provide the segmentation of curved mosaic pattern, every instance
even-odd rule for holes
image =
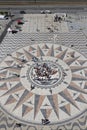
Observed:
[[[71,49],[66,47],[55,44],[33,44],[33,45],[22,48],[13,53],[5,58],[0,65],[0,99],[1,106],[4,111],[14,118],[21,121],[22,122],[27,124],[31,123],[36,124],[42,124],[41,120],[45,118],[49,119],[51,125],[52,124],[56,124],[60,123],[61,124],[76,118],[86,111],[87,105],[87,71],[87,59],[82,55],[74,50]]]
[[[77,120],[76,120],[71,123],[71,122],[68,124],[62,126],[56,125],[48,126],[50,125],[46,126],[33,126],[29,125],[29,126],[22,124],[21,123],[21,127],[19,127],[17,126],[15,121],[10,118],[9,118],[4,114],[0,111],[0,129],[8,130],[12,129],[10,130],[14,129],[12,130],[46,130],[44,129],[51,130],[61,130],[59,129],[66,130],[76,130],[78,128],[80,130],[86,130],[87,128],[86,122],[87,118],[87,112],[83,113],[85,114],[81,116],[83,117],[81,117]]]

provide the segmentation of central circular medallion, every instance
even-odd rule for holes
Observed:
[[[26,64],[24,66],[21,70],[21,77],[24,75],[25,75],[25,78],[21,78],[21,84],[22,83],[24,87],[30,91],[32,88],[36,88],[32,91],[37,94],[43,93],[41,94],[45,95],[50,95],[49,89],[52,89],[52,93],[54,93],[54,94],[62,91],[70,84],[72,77],[71,71],[68,65],[63,61],[62,60],[55,57],[46,56],[48,57],[43,56],[42,58],[40,57],[38,57],[38,61],[33,61],[31,60]],[[46,92],[45,90],[46,88]]]
[[[61,66],[53,62],[49,61],[41,61],[43,62],[38,63],[40,62],[34,64],[29,68],[28,73],[29,75],[28,76],[32,83],[33,83],[38,86],[46,88],[48,87],[52,87],[56,85],[57,83],[61,82],[62,76],[62,70]]]

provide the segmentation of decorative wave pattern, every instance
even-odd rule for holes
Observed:
[[[15,121],[6,115],[1,111],[0,112],[0,130],[87,130],[87,112],[83,113],[85,114],[83,115],[78,119],[76,119],[72,122],[66,124],[62,126],[56,125],[51,125],[53,126],[50,125],[45,126],[47,125],[44,126],[34,126],[32,125],[28,126],[24,124],[19,125],[17,125],[21,123]]]

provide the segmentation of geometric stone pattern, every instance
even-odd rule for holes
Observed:
[[[86,123],[87,116],[87,112],[85,112],[85,113],[81,115],[82,116],[78,118],[78,119],[68,123],[64,125],[59,124],[57,125],[49,125],[45,126],[41,125],[42,126],[27,125],[29,126],[22,124],[21,123],[21,127],[17,127],[16,124],[17,123],[19,123],[15,121],[6,115],[2,112],[0,110],[0,129],[9,130],[14,130],[12,129],[17,130],[46,130],[44,129],[51,130],[61,130],[59,129],[66,130],[74,130],[78,129],[79,130],[86,130],[87,128],[87,121]]]
[[[64,125],[63,124],[80,116],[86,111],[87,105],[87,71],[87,61],[85,57],[81,54],[73,49],[60,45],[56,44],[43,43],[39,44],[34,44],[26,46],[15,51],[11,54],[9,55],[1,62],[0,67],[0,100],[1,108],[13,118],[18,120],[23,123],[28,124],[41,124],[41,119],[46,118],[50,120],[50,124],[56,124],[54,125],[60,124]]]
[[[73,22],[64,22],[64,26],[66,26],[69,32],[64,33],[63,23],[58,23],[58,32],[55,31],[56,24],[51,25],[49,22],[53,22],[53,18],[50,19],[46,16],[41,19],[35,15],[35,20],[32,16],[27,22],[25,17],[25,23],[23,26],[22,31],[14,35],[10,33],[9,35],[8,32],[6,36],[3,40],[0,46],[0,96],[0,104],[2,109],[6,114],[0,111],[0,129],[11,130],[47,130],[77,130],[87,130],[87,110],[86,112],[87,104],[87,84],[86,80],[87,74],[87,59],[86,61],[87,55],[87,42],[86,35],[87,31],[86,26],[86,17],[80,14],[78,19],[75,24],[75,18],[68,18]],[[37,76],[36,70],[43,67],[44,63],[47,65],[48,71],[51,67],[51,71],[48,77],[45,75],[47,81],[43,83],[45,77],[39,74],[39,80],[33,76]],[[45,126],[41,124],[41,118],[46,118],[50,120],[50,124]],[[50,25],[55,33],[49,33],[47,28]],[[22,123],[21,128],[16,125],[16,122]],[[33,22],[36,22],[34,29],[33,28]],[[28,25],[32,25],[27,28],[24,26]],[[27,33],[23,31],[27,31],[25,30],[28,29]],[[52,75],[53,71],[56,73]],[[84,26],[84,30],[81,30],[83,27]],[[40,66],[36,69],[37,65]],[[49,82],[50,85],[46,84]],[[64,77],[66,79],[64,82]],[[31,33],[28,31],[31,30]],[[40,31],[39,33],[36,31]],[[60,116],[63,115],[63,117]]]
[[[38,43],[38,42],[41,43],[44,41],[44,43],[52,43],[54,42],[54,38],[56,34],[57,36],[56,35],[56,40],[55,42],[61,45],[64,45],[68,47],[72,47],[70,46],[73,45],[73,48],[81,53],[83,53],[85,56],[86,58],[87,54],[87,50],[86,45],[87,43],[85,35],[82,35],[84,34],[80,31],[72,31],[68,33],[67,32],[65,33],[23,33],[13,34],[15,35],[9,34],[7,33],[6,37],[3,40],[0,46],[0,61],[2,61],[2,59],[6,57],[6,55],[11,53],[16,50],[22,47],[29,45],[29,44]]]

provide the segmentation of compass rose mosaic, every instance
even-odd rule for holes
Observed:
[[[41,124],[41,120],[47,118],[50,122],[50,124],[63,123],[64,123],[73,119],[79,116],[86,110],[87,106],[87,60],[83,55],[76,51],[67,47],[56,44],[45,44],[41,43],[43,44],[33,44],[29,46],[24,47],[17,50],[10,55],[5,58],[0,64],[0,104],[2,109],[12,117],[22,122],[27,124],[31,123],[36,124]]]

